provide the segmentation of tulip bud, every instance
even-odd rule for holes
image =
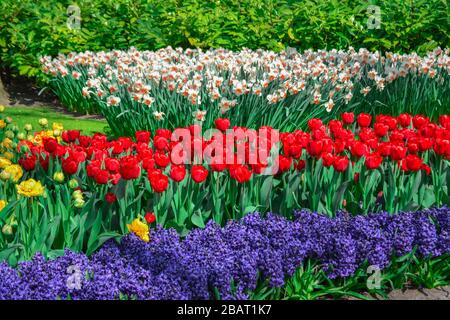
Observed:
[[[34,138],[33,135],[29,134],[27,136],[27,140],[31,142],[33,142]]]
[[[53,176],[53,178],[56,182],[61,183],[63,182],[65,177],[64,176],[63,172],[55,172]]]
[[[55,129],[54,131],[53,129],[53,135],[54,137],[58,137],[61,136],[61,131],[59,129]]]
[[[9,124],[13,122],[11,121],[13,121],[11,117],[6,117],[5,120],[6,123]]]
[[[26,135],[25,134],[21,132],[22,133],[18,133],[17,138],[20,140],[25,140],[26,139]]]
[[[0,113],[4,112],[5,108],[5,106],[1,105],[0,106]]]
[[[82,198],[76,198],[74,201],[74,206],[77,208],[82,208],[84,206],[85,202]]]
[[[43,127],[46,128],[48,125],[48,120],[46,118],[43,118],[39,119],[38,123]]]
[[[72,189],[74,189],[78,187],[79,185],[77,180],[75,179],[71,179],[68,184],[70,185],[68,186]]]
[[[76,190],[72,193],[72,197],[75,199],[83,199],[83,195],[81,191],[80,190]]]
[[[5,137],[10,138],[8,139],[13,139],[15,135],[13,131],[9,130],[5,132]]]
[[[16,125],[14,125],[11,129],[14,133],[18,133],[19,129],[20,128]]]
[[[31,124],[25,124],[24,126],[24,130],[28,132],[30,132],[34,129],[33,128]]]
[[[10,152],[4,152],[3,156],[9,160],[12,160],[14,157],[14,155]]]
[[[12,227],[8,224],[5,224],[2,228],[2,233],[5,235],[12,235],[13,231]]]
[[[18,223],[14,215],[12,215],[10,221],[10,223],[9,223],[12,227],[16,227],[18,224]]]
[[[7,171],[2,171],[0,174],[0,179],[4,181],[8,181],[11,177],[10,173],[6,172]]]

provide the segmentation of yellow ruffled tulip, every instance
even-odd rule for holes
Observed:
[[[23,175],[23,171],[20,165],[14,164],[8,166],[2,170],[10,175],[10,179],[14,182],[18,182],[18,181]]]
[[[26,197],[34,197],[41,196],[44,194],[45,190],[41,183],[40,182],[33,179],[29,179],[27,180],[22,182],[18,185],[16,187],[18,195],[22,195]]]
[[[149,229],[148,225],[140,221],[140,219],[134,219],[131,224],[127,224],[127,226],[128,230],[138,236],[139,238],[145,242],[149,242]]]
[[[4,157],[0,157],[0,169],[3,169],[12,164],[10,160]]]

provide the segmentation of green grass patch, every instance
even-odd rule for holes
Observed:
[[[69,115],[63,114],[45,106],[39,107],[30,107],[15,106],[11,107],[6,107],[5,114],[13,118],[14,123],[21,128],[26,124],[31,124],[35,128],[39,128],[38,121],[41,118],[46,118],[50,125],[54,122],[62,123],[65,129],[70,130],[74,129],[81,130],[83,134],[91,134],[97,132],[106,133],[108,126],[107,122],[103,120],[83,119],[79,119]]]

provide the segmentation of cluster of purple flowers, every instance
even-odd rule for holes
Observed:
[[[141,299],[210,299],[215,297],[214,292],[219,292],[221,298],[228,299],[232,298],[243,299],[248,291],[254,289],[259,279],[268,278],[271,286],[282,286],[286,278],[290,275],[307,259],[312,259],[321,263],[330,277],[350,277],[364,262],[384,268],[389,265],[393,255],[401,256],[410,252],[415,248],[421,257],[432,257],[450,253],[450,208],[445,207],[417,212],[400,213],[393,215],[386,213],[352,217],[344,213],[339,213],[335,219],[304,210],[297,211],[293,221],[271,214],[263,218],[258,214],[251,214],[238,221],[232,221],[222,228],[210,222],[206,228],[193,230],[182,240],[174,230],[156,229],[151,232],[150,242],[146,243],[133,235],[126,235],[119,244],[112,241],[107,243],[97,252],[90,257],[68,251],[62,256],[49,261],[39,254],[30,261],[20,263],[16,269],[0,263],[0,299],[117,299],[122,297]]]

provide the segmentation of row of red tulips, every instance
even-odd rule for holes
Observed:
[[[188,177],[196,184],[202,183],[213,173],[225,173],[238,184],[244,184],[259,177],[265,179],[283,180],[283,173],[288,172],[288,179],[297,172],[307,185],[298,185],[291,193],[311,194],[311,209],[330,212],[343,206],[339,204],[331,205],[333,194],[327,202],[324,194],[328,192],[336,193],[340,184],[320,190],[319,185],[326,182],[318,176],[321,166],[331,177],[337,174],[335,179],[344,179],[345,174],[351,172],[353,181],[346,184],[357,184],[361,173],[365,174],[362,187],[363,211],[370,211],[374,193],[378,196],[386,189],[385,181],[391,181],[389,190],[396,189],[392,182],[402,175],[423,171],[426,176],[431,176],[431,184],[436,188],[422,192],[436,196],[431,202],[441,204],[443,195],[448,193],[446,187],[448,163],[450,156],[450,116],[440,116],[438,124],[423,116],[403,114],[399,116],[380,115],[373,119],[369,114],[362,114],[342,113],[342,120],[332,120],[326,125],[319,119],[312,119],[308,122],[309,132],[299,131],[279,133],[274,129],[269,127],[260,128],[258,132],[246,128],[236,127],[231,128],[229,119],[216,119],[216,130],[206,134],[198,124],[176,130],[158,129],[154,135],[146,131],[135,132],[135,140],[125,137],[109,141],[105,135],[84,136],[75,130],[63,132],[61,144],[53,137],[44,137],[40,146],[23,140],[17,145],[21,155],[19,162],[30,175],[39,178],[37,164],[47,172],[51,163],[53,173],[61,169],[66,175],[78,177],[81,184],[89,191],[94,190],[100,185],[116,186],[122,180],[133,180],[142,186],[144,175],[152,193],[164,193],[168,188],[171,180],[175,183],[180,183]],[[398,189],[385,196],[386,210],[397,211],[403,207],[393,205]],[[259,207],[260,203],[247,203],[244,207]],[[388,167],[392,177],[384,173]],[[107,199],[111,201],[113,193],[109,193]],[[417,187],[406,192],[418,191]],[[358,206],[358,198],[353,197]]]
[[[33,172],[38,162],[47,172],[50,160],[60,162],[63,172],[69,175],[76,175],[84,167],[87,175],[99,184],[116,184],[122,178],[126,180],[139,179],[142,169],[147,172],[155,192],[163,192],[167,184],[167,177],[163,172],[168,167],[168,177],[177,182],[183,181],[186,174],[186,164],[191,164],[191,178],[197,183],[203,182],[211,171],[219,172],[227,169],[231,177],[241,183],[250,180],[253,174],[260,174],[269,166],[270,156],[279,139],[282,145],[275,159],[277,171],[271,170],[272,174],[279,174],[292,169],[303,170],[307,159],[321,159],[324,167],[332,167],[339,172],[345,172],[350,164],[363,157],[367,169],[373,170],[379,168],[384,160],[396,162],[403,171],[414,171],[423,170],[430,175],[431,168],[424,160],[424,154],[430,151],[436,155],[448,160],[450,156],[450,116],[440,116],[439,124],[431,122],[427,117],[403,114],[398,117],[379,115],[371,127],[372,117],[366,114],[359,114],[355,126],[353,113],[343,113],[342,120],[331,120],[326,127],[320,119],[311,119],[308,124],[310,132],[297,131],[289,133],[274,134],[274,129],[268,127],[265,135],[248,134],[249,129],[237,127],[230,129],[230,121],[226,119],[216,119],[216,126],[220,131],[214,132],[209,139],[201,134],[201,127],[193,125],[185,130],[190,133],[189,145],[168,129],[158,129],[152,139],[150,132],[144,131],[135,132],[136,141],[123,137],[109,142],[105,135],[84,136],[74,130],[63,132],[61,144],[54,137],[43,137],[43,144],[37,145],[23,139],[18,146],[20,157],[19,162],[26,171]],[[209,165],[209,170],[201,164],[195,164],[201,156]],[[204,155],[208,148],[210,152],[209,157]],[[233,143],[227,144],[231,135]],[[261,146],[267,149],[261,153]]]

